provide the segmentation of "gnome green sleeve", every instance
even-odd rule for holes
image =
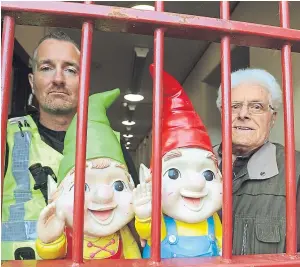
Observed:
[[[132,193],[134,184],[126,166],[121,147],[118,133],[114,132],[105,112],[120,94],[119,88],[107,92],[95,94],[89,97],[89,105],[87,134],[84,215],[84,235],[83,254],[85,260],[93,259],[134,258],[141,258],[140,252],[137,244],[127,225],[134,217],[132,202]],[[40,257],[44,259],[52,259],[68,257],[68,243],[70,239],[66,237],[66,232],[72,233],[74,202],[74,182],[76,147],[76,136],[77,114],[72,121],[67,131],[64,144],[63,158],[60,165],[58,176],[58,188],[52,196],[52,201],[41,213],[37,226],[38,236],[36,243],[37,251]]]

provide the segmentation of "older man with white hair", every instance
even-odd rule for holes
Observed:
[[[239,255],[248,254],[257,254],[280,253],[285,252],[286,232],[286,213],[285,201],[286,197],[284,160],[285,154],[283,146],[269,141],[270,132],[275,122],[278,111],[282,103],[282,94],[281,89],[275,78],[265,70],[257,69],[242,69],[231,74],[232,127],[233,197],[233,254]],[[296,151],[296,171],[297,195],[297,212],[298,252],[300,250],[300,153]],[[222,143],[214,148],[215,152],[219,159],[220,170],[222,166]],[[220,85],[217,101],[217,106],[221,112],[221,87]]]

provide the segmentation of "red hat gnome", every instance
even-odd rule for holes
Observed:
[[[163,130],[162,136],[162,221],[161,252],[162,258],[216,256],[220,255],[222,243],[222,226],[217,213],[222,204],[222,179],[221,174],[217,166],[210,139],[205,127],[184,90],[177,80],[168,73],[163,72],[163,82],[164,102],[162,126]],[[151,183],[145,183],[151,174],[149,170],[141,163],[140,172],[140,179],[141,183],[134,191],[134,207],[136,215],[136,228],[141,238],[148,241],[143,252],[143,258],[149,258],[151,247],[150,233],[151,221]],[[153,75],[155,65],[151,64],[149,72]]]
[[[163,121],[162,128],[163,126],[162,139],[162,155],[163,155],[172,150],[177,148],[192,147],[199,148],[213,152],[211,142],[205,127],[202,122],[198,114],[196,113],[190,100],[181,86],[178,81],[173,78],[170,74],[164,72],[163,75],[164,100],[163,111]],[[150,69],[151,74],[153,75],[154,66],[151,64]]]

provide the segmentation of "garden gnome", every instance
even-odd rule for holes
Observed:
[[[119,88],[106,92],[92,95],[89,99],[89,106],[87,132],[86,167],[85,178],[84,223],[83,259],[87,259],[140,258],[140,252],[137,244],[127,225],[134,217],[132,201],[133,181],[127,169],[121,148],[118,133],[113,131],[106,115],[106,110],[120,94]],[[74,204],[74,184],[76,144],[76,134],[77,114],[67,131],[64,143],[64,156],[61,162],[58,175],[58,187],[52,196],[52,203],[45,207],[41,213],[37,226],[38,236],[36,243],[37,251],[40,257],[44,259],[53,259],[70,257],[71,242],[67,237],[66,232],[72,233]]]
[[[221,209],[222,203],[222,177],[217,165],[209,136],[200,118],[195,111],[191,102],[180,84],[169,73],[163,72],[163,92],[164,102],[162,128],[162,210],[161,235],[161,258],[216,256],[221,254],[222,236],[222,226],[217,211]],[[143,253],[143,258],[149,258],[151,247],[151,213],[152,209],[151,202],[152,195],[151,190],[151,172],[141,163],[140,170],[140,183],[134,191],[134,208],[136,215],[135,225],[140,238],[147,241]],[[153,76],[154,68],[151,64],[150,71]]]

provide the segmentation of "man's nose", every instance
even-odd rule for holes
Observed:
[[[102,186],[98,186],[95,191],[93,197],[94,197],[94,201],[100,204],[106,204],[110,203],[113,199],[114,193],[113,189],[109,186],[105,185],[100,185]]]
[[[241,108],[240,113],[239,111],[238,116],[239,118],[244,120],[245,119],[249,118],[249,112],[248,107],[247,105],[243,105]]]
[[[61,86],[65,84],[65,78],[63,70],[58,69],[57,71],[56,69],[53,79],[53,83],[58,86]]]
[[[198,174],[193,174],[188,178],[185,186],[183,187],[186,189],[193,192],[200,192],[205,188],[206,182],[205,178],[201,175],[203,174],[196,173]]]

